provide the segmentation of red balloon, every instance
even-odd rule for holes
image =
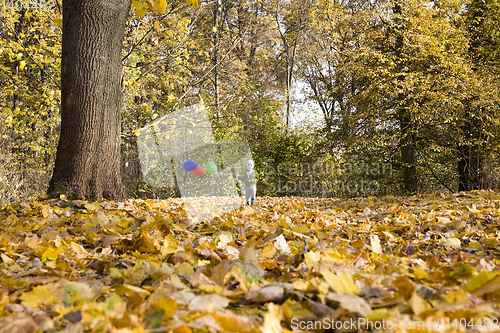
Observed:
[[[199,165],[191,172],[196,176],[201,176],[205,174],[205,170],[200,166]]]

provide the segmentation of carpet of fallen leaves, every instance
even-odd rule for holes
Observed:
[[[256,206],[243,206],[205,221],[191,222],[181,200],[130,200],[124,203],[59,199],[24,202],[0,208],[0,283],[0,332],[253,332],[271,332],[332,331],[325,323],[352,323],[337,331],[376,331],[382,322],[393,331],[497,331],[500,299],[499,239],[500,191],[476,191],[469,193],[351,199],[261,198]],[[412,321],[421,321],[426,325],[412,330]],[[373,325],[356,326],[361,318]],[[204,209],[210,200],[206,199],[199,209]]]

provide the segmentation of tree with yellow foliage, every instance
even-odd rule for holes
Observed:
[[[71,195],[101,197],[117,200],[126,198],[120,171],[120,155],[121,111],[123,98],[122,87],[122,45],[127,18],[133,2],[137,15],[143,16],[148,9],[161,13],[165,12],[167,5],[166,0],[147,1],[117,0],[65,0],[63,3],[61,83],[61,130],[54,171],[49,187],[49,194],[66,193]],[[188,4],[198,6],[198,0],[187,0]]]

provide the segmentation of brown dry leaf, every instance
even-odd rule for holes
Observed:
[[[37,323],[33,319],[32,317],[23,313],[11,315],[4,317],[0,319],[0,333],[34,333],[37,331],[38,327]]]
[[[248,301],[256,303],[279,302],[283,301],[284,291],[284,287],[280,286],[267,286],[257,290],[249,291],[245,293],[245,297]]]
[[[231,312],[221,312],[219,311],[213,312],[213,309],[210,308],[208,312],[216,321],[222,332],[238,332],[236,333],[254,332],[255,330],[254,325],[256,320],[249,316],[235,314]]]
[[[46,315],[46,312],[33,307],[25,306],[21,304],[14,304],[10,303],[12,304],[7,304],[3,307],[5,311],[14,312],[20,312],[18,313],[24,312],[30,315]]]
[[[207,328],[212,329],[217,331],[221,331],[221,328],[217,321],[214,317],[213,315],[206,315],[208,316],[200,317],[188,323],[189,327],[196,329],[202,329]]]
[[[45,284],[54,282],[59,280],[59,278],[57,277],[37,276],[39,277],[25,278],[26,287],[29,287],[30,285]]]
[[[211,309],[214,311],[218,311],[223,309],[227,307],[230,301],[229,299],[220,296],[216,294],[210,294],[206,295],[199,295],[194,297],[189,303],[189,310],[194,311],[207,311],[207,306],[211,305]]]
[[[459,239],[455,238],[450,238],[446,239],[442,239],[440,242],[441,245],[445,247],[447,251],[450,251],[458,249],[461,247],[461,242]]]
[[[362,298],[358,296],[350,294],[338,293],[328,293],[326,297],[328,300],[338,302],[342,308],[354,313],[361,315],[361,317],[367,317],[372,314],[372,310],[369,304]]]

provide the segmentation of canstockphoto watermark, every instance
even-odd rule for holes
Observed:
[[[277,163],[272,159],[267,159],[264,164],[265,169],[264,173],[268,178],[267,180],[273,190],[279,193],[314,195],[320,195],[324,196],[340,194],[376,194],[379,190],[379,179],[392,175],[392,164],[388,163],[372,163],[361,161],[345,161],[341,163],[336,163],[328,162],[311,164],[309,163]]]
[[[462,330],[470,329],[487,330],[500,330],[499,322],[497,318],[473,318],[469,319],[463,318],[443,318],[434,320],[418,321],[394,321],[386,319],[375,321],[365,318],[351,318],[348,320],[341,321],[330,318],[325,318],[322,320],[300,320],[294,317],[291,321],[291,328],[305,330],[327,330],[334,329],[351,331],[365,328],[369,330],[391,330],[395,329],[402,330],[431,330],[435,331],[446,330]]]
[[[327,162],[311,164],[312,163],[277,163],[272,159],[267,159],[264,164],[266,169],[266,173],[270,175],[284,175],[294,176],[301,175],[324,176],[357,176],[361,175],[368,176],[373,176],[392,175],[392,163],[376,163],[361,161],[347,161],[339,163],[333,162]]]
[[[380,330],[394,329],[421,330],[425,329],[426,325],[423,321],[402,321],[396,322],[383,320],[381,321],[374,321],[364,318],[351,318],[350,320],[340,321],[329,318],[325,318],[322,320],[311,320],[305,321],[294,317],[291,321],[291,329],[312,330],[328,330],[332,329],[343,330],[358,330],[364,328],[371,330],[375,329]],[[430,326],[434,329],[439,328],[440,321],[428,323],[427,327]]]
[[[330,193],[348,193],[352,194],[359,193],[376,193],[379,189],[379,183],[377,180],[373,180],[361,178],[353,180],[346,180],[339,178],[337,178],[331,181],[324,181],[316,179],[311,176],[297,180],[291,180],[283,179],[278,176],[275,183],[271,183],[271,187],[277,192],[282,193],[299,193],[308,195],[311,194],[319,194],[326,195]]]
[[[52,10],[56,5],[56,0],[0,0],[0,8],[5,11],[19,11],[24,10],[28,11],[31,10],[42,11],[47,12]]]

